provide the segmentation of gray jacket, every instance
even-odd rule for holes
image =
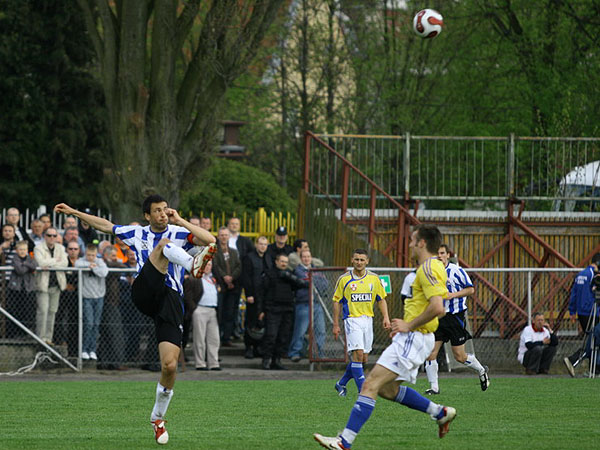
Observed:
[[[13,268],[8,286],[10,290],[31,292],[37,290],[34,274],[38,265],[36,261],[28,255],[23,260],[16,254],[13,260]]]
[[[108,269],[106,264],[102,259],[96,258],[95,262],[96,266],[89,271],[84,271],[82,274],[82,298],[97,298],[104,297],[106,292],[106,277],[108,273]],[[75,267],[80,268],[89,268],[91,263],[84,258],[80,258],[75,263]]]

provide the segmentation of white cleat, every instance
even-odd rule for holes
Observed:
[[[323,447],[327,449],[334,450],[349,450],[343,446],[341,441],[341,437],[338,436],[334,437],[329,437],[323,436],[317,433],[313,434],[313,436],[316,441]]]
[[[155,439],[157,443],[163,445],[168,443],[169,437],[168,433],[164,425],[166,421],[162,420],[156,420],[152,422],[153,426],[155,435]]]
[[[212,260],[214,255],[217,250],[216,244],[212,243],[207,246],[202,248],[193,258],[191,271],[191,275],[196,278],[201,278],[208,262]]]
[[[442,418],[436,420],[439,427],[439,438],[443,438],[448,432],[450,423],[453,421],[457,414],[455,409],[451,407],[443,407],[444,415]]]

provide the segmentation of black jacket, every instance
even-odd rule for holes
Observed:
[[[294,252],[294,248],[287,244],[282,248],[277,247],[276,242],[268,245],[266,252],[266,256],[268,257],[272,265],[274,268],[275,264],[276,256],[282,253],[287,256]]]
[[[275,267],[265,271],[265,299],[263,311],[273,308],[294,308],[295,290],[308,287],[308,281],[300,279],[289,270],[282,270]]]
[[[243,261],[246,256],[254,250],[254,246],[251,240],[247,237],[239,235],[236,241],[236,247],[239,255],[240,261]]]
[[[262,311],[263,307],[264,295],[265,285],[264,287],[265,272],[273,267],[270,260],[266,254],[260,257],[255,249],[247,254],[243,261],[242,268],[242,282],[246,297],[253,296],[257,310]]]

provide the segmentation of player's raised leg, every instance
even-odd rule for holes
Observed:
[[[210,244],[202,248],[202,250],[192,256],[180,247],[172,243],[164,237],[155,248],[149,258],[153,265],[161,272],[166,273],[169,262],[180,265],[196,278],[201,277],[206,265],[212,258],[216,250],[216,244]]]

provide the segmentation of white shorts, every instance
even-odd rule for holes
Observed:
[[[370,353],[372,349],[373,337],[373,318],[369,316],[362,316],[360,317],[349,317],[344,320],[344,324],[346,337],[347,347],[348,352],[355,350],[363,350],[364,353]]]
[[[391,343],[384,351],[376,363],[397,374],[396,380],[407,381],[413,384],[416,383],[419,368],[429,356],[434,348],[435,340],[434,333],[408,332],[410,333],[399,333],[395,335]]]

